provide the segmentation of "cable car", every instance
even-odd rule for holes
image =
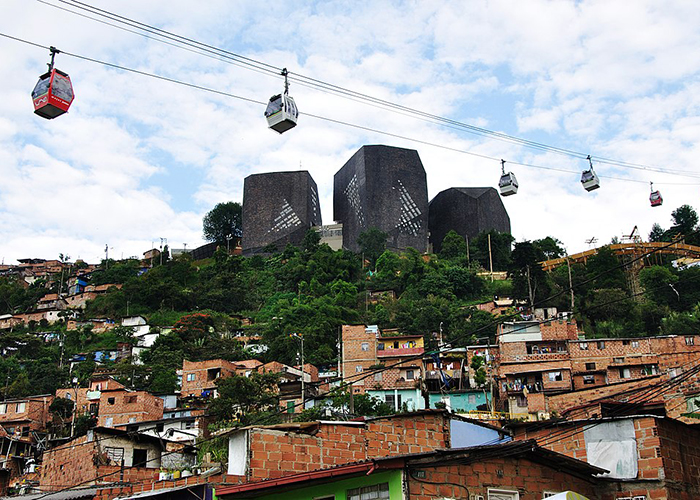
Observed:
[[[599,188],[600,184],[599,179],[593,168],[591,157],[589,154],[587,158],[590,165],[590,170],[583,170],[581,178],[581,182],[583,186],[586,191],[591,191]]]
[[[650,182],[650,187],[651,191],[650,196],[650,203],[652,207],[654,207],[661,206],[663,203],[663,199],[661,195],[660,191],[656,190],[656,192],[653,188],[653,182]]]
[[[50,47],[51,55],[51,61],[48,65],[48,72],[40,76],[39,80],[32,91],[32,96],[35,114],[47,119],[52,119],[67,112],[74,98],[73,88],[69,75],[59,70],[54,67],[54,59],[56,54],[61,52],[54,47]]]
[[[294,99],[288,95],[288,88],[289,86],[287,78],[288,72],[285,67],[281,73],[285,78],[285,90],[283,94],[278,94],[271,97],[266,110],[264,114],[267,120],[269,128],[281,134],[297,125],[298,111]]]
[[[500,194],[503,196],[507,196],[512,195],[517,193],[518,189],[518,183],[515,175],[511,172],[505,173],[505,160],[501,160],[502,166],[502,174],[500,178],[499,183]]]

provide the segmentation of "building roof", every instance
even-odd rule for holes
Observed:
[[[40,499],[45,500],[69,500],[85,498],[93,498],[98,492],[98,488],[83,488],[81,489],[71,489],[54,492],[45,492],[34,494],[0,497],[0,500],[36,500]]]

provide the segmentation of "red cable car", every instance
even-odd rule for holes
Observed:
[[[51,55],[51,62],[47,64],[49,68],[48,72],[40,76],[39,80],[32,92],[32,97],[35,111],[35,114],[47,119],[52,119],[67,112],[74,98],[73,90],[70,78],[66,73],[54,68],[54,59],[56,54],[61,52],[54,47],[50,47]]]
[[[652,182],[650,182],[651,193],[650,194],[650,203],[652,207],[654,207],[661,206],[663,203],[663,199],[659,190],[654,191]]]

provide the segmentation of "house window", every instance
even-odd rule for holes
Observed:
[[[4,414],[7,413],[7,404],[0,404],[0,414]]]
[[[184,429],[193,429],[194,427],[194,421],[184,421],[182,425]]]
[[[347,490],[347,500],[351,500],[378,499],[376,500],[390,499],[389,490],[389,482],[375,485],[351,489]]]
[[[631,346],[634,347],[639,347],[639,342],[635,340],[631,342]]]
[[[387,404],[393,408],[400,408],[402,404],[402,397],[400,394],[395,397],[393,394],[386,394],[384,399]]]
[[[16,413],[21,413],[25,412],[26,408],[26,402],[16,403]]]
[[[583,383],[586,385],[590,385],[595,383],[595,377],[592,375],[584,375],[583,378]]]
[[[374,373],[374,380],[378,382],[381,382],[383,379],[383,372],[379,371]]]
[[[644,365],[641,370],[643,375],[656,375],[658,372],[657,366],[655,365]]]
[[[113,417],[107,417],[105,420],[105,427],[112,427],[113,425]]]
[[[356,365],[355,369],[356,373],[361,373],[363,372],[363,368],[362,365]]]
[[[155,427],[155,431],[158,432],[163,432],[164,430],[164,424],[162,423],[157,423]]]
[[[698,413],[700,410],[700,395],[697,395],[687,399],[687,411],[691,413]]]
[[[520,500],[519,493],[516,491],[496,489],[490,489],[489,487],[487,495],[487,500]]]
[[[66,399],[71,400],[72,398],[71,394],[70,393],[66,393],[65,396]]]
[[[132,461],[132,467],[146,467],[147,463],[147,449],[140,449],[136,448],[133,450]]]
[[[627,379],[627,378],[631,378],[631,373],[630,368],[621,368],[619,369],[620,373],[620,378]]]
[[[364,351],[368,351],[369,349],[369,343],[365,342],[364,341],[361,345],[361,350]]]
[[[108,404],[110,405],[114,405],[115,403],[115,398],[113,397],[111,397],[107,399]]]
[[[414,370],[407,370],[406,373],[406,380],[413,380],[414,378]]]
[[[686,345],[694,345],[694,337],[685,337],[685,341]]]
[[[93,414],[97,414],[99,405],[97,404],[99,403],[91,403],[89,406],[89,413],[95,415]]]
[[[596,365],[595,362],[588,362],[590,363],[585,363],[585,366],[586,370],[594,370],[596,369]]]
[[[196,374],[192,373],[188,373],[186,377],[186,380],[189,382],[195,381],[196,377]]]
[[[517,395],[516,398],[516,403],[518,407],[523,408],[527,408],[527,398],[523,395]]]
[[[598,341],[597,344],[598,349],[605,349],[605,341]]]
[[[563,381],[562,371],[556,371],[554,372],[548,372],[549,381],[553,382],[556,381]]]
[[[377,344],[377,350],[384,350],[385,348],[385,346],[383,342],[381,342]]]
[[[613,362],[616,363],[622,363],[624,362],[624,358],[622,357],[615,357],[614,359],[613,357]]]
[[[130,396],[125,396],[124,401],[127,404],[132,404],[137,402],[137,395],[128,395]]]
[[[129,417],[128,422],[129,423],[136,423],[136,417]]]
[[[106,447],[105,452],[109,458],[114,464],[119,465],[122,463],[124,456],[124,448],[114,447]]]
[[[579,345],[580,349],[583,350],[588,350],[588,343],[586,342],[581,342]]]

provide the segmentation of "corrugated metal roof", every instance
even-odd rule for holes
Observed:
[[[35,500],[40,498],[43,500],[69,500],[85,498],[92,498],[97,494],[98,490],[97,488],[85,488],[81,489],[72,489],[50,493],[42,493],[25,495],[0,497],[0,500]]]

